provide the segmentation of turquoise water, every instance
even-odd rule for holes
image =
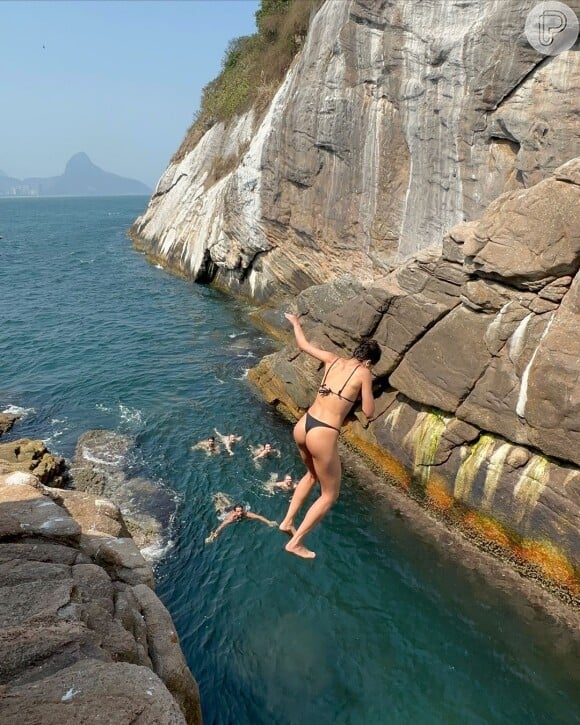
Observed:
[[[16,406],[26,414],[11,436],[43,437],[57,453],[70,457],[81,432],[99,427],[133,436],[134,444],[127,467],[173,493],[179,507],[170,533],[173,545],[157,563],[158,592],[173,615],[189,665],[200,685],[205,724],[326,724],[372,725],[414,723],[580,723],[577,666],[570,638],[524,601],[492,587],[473,570],[458,566],[450,555],[409,531],[408,525],[385,506],[379,494],[347,474],[339,503],[310,541],[319,558],[308,563],[283,553],[284,537],[274,529],[248,521],[228,527],[213,545],[203,541],[217,523],[212,498],[217,491],[250,504],[253,510],[279,521],[287,503],[287,494],[268,495],[262,485],[270,476],[301,473],[289,426],[261,401],[244,376],[256,357],[274,348],[248,321],[246,307],[211,290],[168,275],[133,250],[124,232],[146,204],[145,198],[0,200],[0,409]],[[233,456],[207,457],[190,445],[211,433],[215,425],[222,432],[234,431],[244,435]],[[281,457],[256,466],[246,448],[268,441],[281,450]]]

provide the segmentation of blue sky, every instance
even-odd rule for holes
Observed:
[[[0,0],[0,66],[2,75],[0,99],[0,170],[17,178],[58,175],[74,152],[85,151],[93,162],[104,169],[154,186],[191,124],[204,85],[218,74],[226,45],[231,38],[255,32],[256,0],[46,0],[38,2]]]

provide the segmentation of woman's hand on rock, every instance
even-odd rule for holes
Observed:
[[[292,325],[300,324],[299,323],[298,317],[294,314],[290,313],[285,313],[285,316],[289,321]]]

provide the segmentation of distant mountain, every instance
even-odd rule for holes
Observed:
[[[82,152],[74,155],[67,163],[63,175],[45,178],[38,178],[34,177],[20,180],[7,176],[0,171],[0,196],[105,196],[128,195],[147,195],[151,193],[151,189],[144,184],[136,180],[123,177],[103,170],[91,162],[87,154]]]

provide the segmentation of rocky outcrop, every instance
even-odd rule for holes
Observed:
[[[58,486],[63,485],[67,478],[66,463],[64,458],[52,455],[41,440],[20,439],[7,443],[0,444],[0,473],[15,472],[31,472],[43,483]]]
[[[9,413],[0,413],[0,437],[11,430],[14,424],[19,417],[17,415]]]
[[[79,437],[69,471],[72,486],[77,490],[101,497],[106,497],[118,505],[132,537],[145,556],[163,550],[170,521],[175,513],[176,502],[168,490],[151,480],[141,477],[133,477],[127,473],[127,464],[134,447],[134,440],[129,436],[108,430],[99,429],[86,431]]]
[[[169,614],[154,593],[152,572],[127,532],[118,508],[109,501],[78,492],[45,487],[29,472],[0,473],[0,721],[9,725],[20,723],[115,723],[152,722],[169,725],[201,722],[198,688],[186,665]]]
[[[445,512],[459,506],[466,522],[540,568],[545,573],[577,592],[580,563],[580,388],[578,372],[580,353],[580,160],[573,159],[531,189],[507,192],[492,203],[480,220],[453,227],[442,246],[424,251],[385,277],[357,290],[355,285],[343,285],[341,302],[313,317],[318,305],[314,288],[298,297],[298,311],[303,314],[309,336],[327,349],[352,350],[359,336],[374,335],[384,351],[377,369],[377,417],[367,426],[354,419],[347,427],[346,437],[427,504]],[[318,367],[292,346],[263,360],[250,375],[270,400],[292,416],[307,406],[314,393]]]
[[[71,465],[63,458],[52,454],[41,440],[20,439],[0,445],[0,473],[16,472],[33,473],[41,483],[59,488],[64,486],[102,498],[109,499],[120,508],[126,528],[126,535],[130,535],[147,559],[155,559],[169,547],[170,525],[176,509],[176,500],[169,490],[146,478],[129,476],[126,471],[127,460],[134,443],[131,437],[110,431],[98,429],[85,432],[79,437]],[[10,429],[17,416],[12,421],[8,416],[6,431]]]
[[[47,724],[113,722],[117,723],[152,722],[163,724],[201,723],[198,687],[184,660],[171,617],[153,591],[153,572],[137,547],[118,508],[112,501],[79,491],[56,488],[68,477],[64,459],[51,455],[42,442],[22,439],[0,445],[0,721],[9,725],[23,722]],[[94,442],[94,436],[87,435],[84,440]],[[15,420],[8,420],[6,431]]]
[[[530,188],[547,177],[566,160],[580,154],[580,55],[572,50],[550,58],[538,54],[524,39],[525,18],[536,0],[326,0],[312,20],[306,42],[264,116],[252,109],[229,125],[215,124],[186,156],[166,170],[147,209],[132,228],[136,244],[164,263],[199,281],[210,280],[260,301],[329,281],[355,270],[358,278],[366,281],[387,275],[392,264],[438,242],[453,225],[474,220],[502,193]],[[482,250],[477,262],[484,270],[488,251]],[[570,274],[559,269],[551,270],[557,280]],[[580,13],[577,0],[567,2]]]

